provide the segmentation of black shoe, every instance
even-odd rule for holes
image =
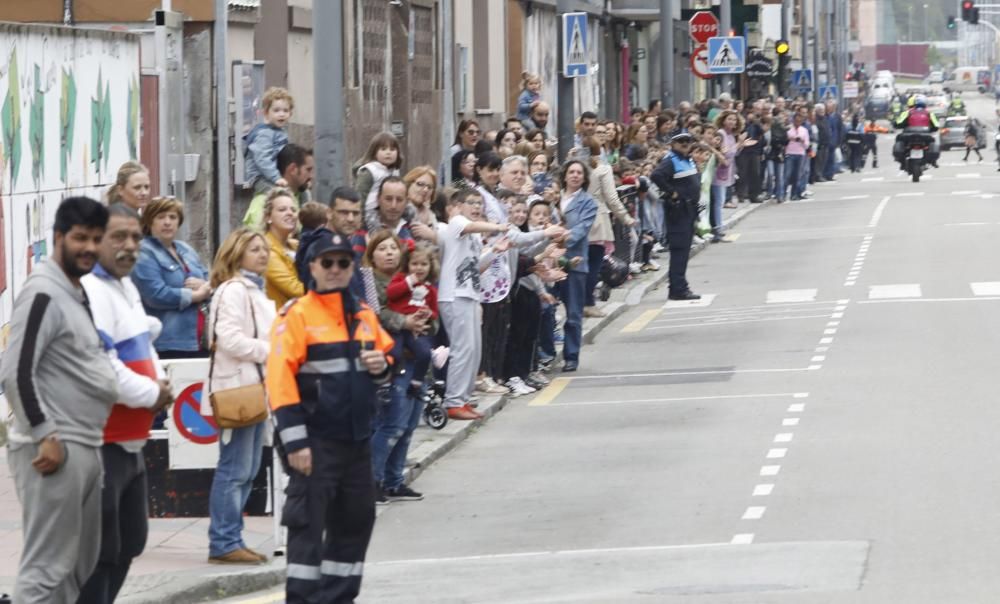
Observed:
[[[689,290],[683,292],[674,294],[673,293],[669,294],[668,299],[670,300],[685,301],[698,300],[702,297]]]
[[[523,378],[524,383],[533,388],[537,391],[544,389],[546,385],[538,381],[534,380],[529,377],[525,377],[527,378]]]
[[[577,371],[578,367],[578,361],[572,361],[567,360],[564,363],[562,370],[564,373],[568,373]]]
[[[376,488],[375,501],[376,505],[389,505],[390,501],[386,494],[385,490],[380,485],[376,485],[375,490]]]
[[[423,494],[416,491],[405,485],[402,485],[394,489],[388,489],[385,493],[389,501],[418,501],[423,499]]]

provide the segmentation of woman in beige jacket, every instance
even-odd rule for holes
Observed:
[[[629,215],[627,210],[618,197],[612,167],[603,159],[601,144],[593,137],[585,137],[581,144],[584,150],[589,150],[591,169],[589,192],[598,204],[597,215],[589,234],[588,263],[589,270],[586,288],[586,302],[583,313],[585,317],[602,317],[606,314],[597,309],[594,294],[604,257],[613,251],[615,238],[611,218],[612,213],[616,220],[630,227],[635,223],[635,219]]]
[[[216,292],[212,300],[208,326],[214,351],[214,367],[202,397],[203,415],[210,393],[260,383],[270,348],[269,340],[270,330],[276,314],[274,303],[265,294],[263,276],[268,267],[269,246],[263,235],[246,227],[232,232],[220,248],[213,266],[211,280]],[[242,539],[243,513],[254,479],[259,472],[268,421],[245,427],[223,430],[219,438],[220,452],[209,499],[210,541],[209,562],[221,564],[258,564],[266,561],[266,557],[248,548]]]

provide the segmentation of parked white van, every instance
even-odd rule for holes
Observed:
[[[958,67],[950,74],[947,80],[943,83],[943,87],[946,92],[958,92],[977,91],[981,93],[985,93],[990,89],[989,82],[991,71],[989,67],[983,66],[969,66],[965,67]]]

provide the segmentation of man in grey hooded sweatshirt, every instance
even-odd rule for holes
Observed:
[[[94,324],[80,278],[92,270],[108,219],[108,209],[95,200],[74,196],[61,202],[55,217],[53,254],[35,267],[14,304],[8,346],[0,363],[0,378],[15,417],[9,434],[8,461],[22,510],[23,548],[13,598],[20,604],[49,603],[74,603],[97,562],[101,539],[101,501],[103,428],[118,394],[116,376]]]

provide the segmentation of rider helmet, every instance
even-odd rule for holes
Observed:
[[[923,109],[926,108],[927,104],[926,98],[921,95],[917,95],[914,100],[914,107]]]

